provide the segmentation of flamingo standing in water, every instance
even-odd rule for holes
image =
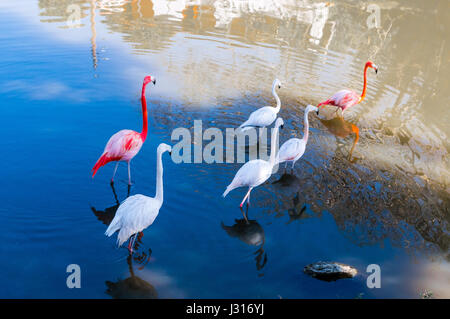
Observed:
[[[241,131],[245,131],[250,129],[254,127],[265,127],[270,125],[274,122],[281,107],[281,103],[279,98],[275,90],[276,87],[281,88],[281,82],[277,79],[275,79],[272,86],[272,93],[275,98],[277,103],[277,107],[267,106],[263,107],[251,113],[248,120],[242,124],[240,126]]]
[[[163,203],[163,175],[162,154],[167,151],[171,153],[171,146],[161,143],[157,149],[157,162],[156,185],[156,194],[154,198],[138,194],[128,197],[118,208],[114,218],[111,222],[105,233],[109,237],[119,230],[117,241],[119,247],[127,240],[134,235],[133,239],[130,239],[128,247],[129,252],[132,253],[137,234],[141,232],[153,223],[156,218]]]
[[[292,162],[292,170],[296,161],[304,154],[306,146],[308,140],[309,128],[308,113],[312,111],[316,111],[319,109],[312,105],[308,105],[305,110],[304,117],[304,133],[302,139],[296,138],[292,138],[288,140],[281,146],[277,155],[276,163],[281,163],[286,162],[286,166],[288,162]]]
[[[241,209],[247,199],[247,206],[250,202],[250,193],[252,189],[264,183],[272,174],[273,167],[276,163],[276,146],[275,146],[278,135],[279,127],[282,127],[284,123],[282,118],[278,118],[275,123],[271,138],[271,152],[269,161],[258,159],[252,160],[244,164],[237,172],[233,180],[228,186],[223,194],[223,198],[233,189],[241,187],[249,187],[248,191],[240,205]],[[245,213],[244,216],[246,218]]]
[[[145,91],[147,84],[151,82],[155,85],[157,80],[151,76],[146,76],[143,83],[141,97],[143,120],[143,128],[141,133],[131,130],[124,129],[111,136],[106,145],[103,153],[92,169],[93,173],[92,177],[94,177],[99,168],[110,162],[117,161],[110,184],[113,184],[115,175],[120,161],[126,161],[128,165],[128,176],[129,180],[127,184],[131,185],[130,162],[133,157],[139,152],[147,136],[148,131],[147,106],[145,95]]]
[[[347,109],[359,103],[364,99],[366,94],[367,78],[367,70],[369,67],[374,69],[377,74],[378,68],[373,62],[369,61],[365,63],[364,74],[364,78],[363,91],[360,97],[356,92],[349,90],[341,90],[336,93],[329,99],[325,101],[318,104],[318,108],[323,105],[332,105],[337,107],[336,112],[340,109],[342,110],[342,113]],[[317,114],[319,114],[319,110],[317,110]]]

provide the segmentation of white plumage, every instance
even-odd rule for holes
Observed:
[[[281,82],[277,79],[275,79],[272,86],[272,93],[276,99],[277,105],[276,107],[268,106],[263,107],[251,113],[248,120],[242,124],[238,127],[243,131],[245,131],[254,127],[265,127],[270,125],[274,122],[281,107],[281,103],[279,98],[275,90],[276,87],[281,88]]]
[[[293,165],[304,153],[306,146],[306,142],[304,139],[292,138],[287,141],[280,147],[279,154],[277,161],[278,163],[289,162],[289,161],[293,162]]]
[[[316,111],[319,109],[312,105],[308,105],[305,110],[304,117],[304,133],[302,139],[296,138],[292,138],[288,140],[281,146],[277,155],[276,163],[281,163],[286,162],[292,162],[292,167],[294,167],[296,161],[304,154],[306,147],[309,132],[309,128],[308,113],[312,111]]]
[[[107,236],[111,236],[118,230],[120,230],[117,239],[118,246],[121,246],[125,242],[133,235],[140,232],[145,229],[153,223],[157,216],[162,203],[148,196],[138,194],[129,197],[120,205],[113,220],[109,226],[105,233]]]
[[[271,175],[273,166],[268,162],[260,159],[256,159],[246,163],[239,169],[230,185],[229,184],[223,195],[224,198],[231,190],[241,187],[246,186],[253,188],[260,185],[266,181]]]
[[[157,147],[157,161],[156,194],[154,198],[139,194],[128,197],[119,207],[114,218],[104,234],[111,237],[115,232],[119,230],[117,241],[118,245],[120,246],[132,236],[142,231],[152,224],[156,218],[163,203],[163,177],[162,154],[167,151],[171,152],[171,146],[163,143]],[[133,248],[129,244],[129,248]]]
[[[240,205],[241,208],[247,199],[249,204],[250,193],[253,188],[262,184],[271,176],[274,164],[275,164],[276,149],[275,145],[277,141],[279,127],[283,125],[284,123],[282,119],[278,118],[274,127],[271,138],[271,152],[269,161],[265,161],[260,159],[253,160],[246,163],[238,170],[233,180],[228,186],[223,194],[223,198],[231,191],[236,188],[243,187],[250,187],[246,195]]]

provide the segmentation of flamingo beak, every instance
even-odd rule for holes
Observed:
[[[278,85],[278,89],[281,89],[281,85]]]
[[[155,86],[156,84],[156,80],[155,78],[152,82]]]

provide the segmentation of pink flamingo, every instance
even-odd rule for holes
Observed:
[[[155,78],[151,76],[146,76],[143,83],[141,97],[143,117],[143,128],[141,133],[131,130],[122,130],[111,136],[105,147],[104,151],[92,169],[93,173],[92,177],[94,177],[99,168],[110,162],[117,161],[111,181],[113,185],[115,175],[118,167],[119,161],[126,161],[128,165],[128,176],[129,180],[128,184],[131,185],[130,162],[133,157],[139,152],[147,136],[148,129],[147,110],[147,105],[145,95],[145,89],[147,84],[151,82],[156,85],[156,81]]]
[[[356,92],[349,90],[341,90],[336,93],[329,99],[325,101],[318,104],[318,108],[323,105],[332,105],[337,107],[336,112],[340,109],[342,109],[342,113],[347,109],[359,103],[364,99],[366,94],[367,78],[367,70],[369,67],[374,69],[377,74],[378,68],[373,62],[369,61],[365,63],[364,74],[364,80],[363,91],[360,97]],[[316,114],[319,114],[319,110],[317,110]]]

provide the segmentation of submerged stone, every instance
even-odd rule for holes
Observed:
[[[326,281],[334,281],[340,279],[349,278],[353,278],[357,274],[357,270],[351,266],[340,263],[334,262],[329,262],[319,261],[319,262],[308,265],[304,267],[303,271],[307,274],[315,278]]]

